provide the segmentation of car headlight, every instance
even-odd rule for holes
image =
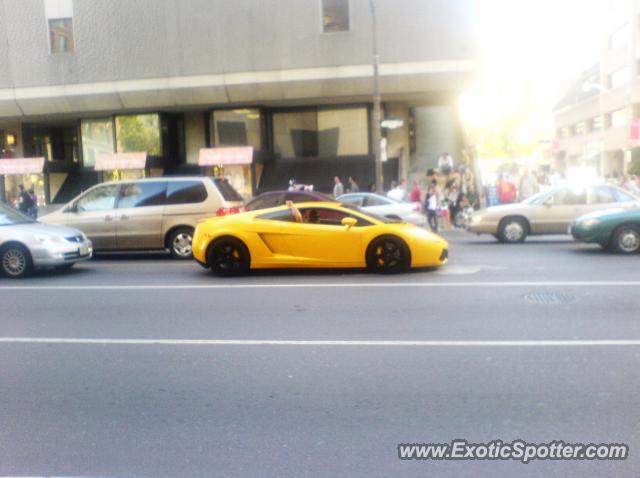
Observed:
[[[593,219],[588,219],[581,222],[580,225],[584,227],[589,227],[600,224],[602,222],[598,219],[592,218]]]
[[[471,224],[477,224],[481,222],[483,218],[483,216],[481,215],[473,215],[471,218]]]
[[[38,234],[34,236],[35,240],[43,244],[54,244],[58,243],[58,244],[63,242],[62,238],[57,236],[44,235],[40,235]]]

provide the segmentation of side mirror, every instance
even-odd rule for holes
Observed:
[[[76,203],[72,203],[64,209],[64,212],[67,213],[67,212],[76,213],[78,212],[77,205]]]
[[[553,198],[549,197],[551,198],[547,198],[543,203],[543,205],[547,207],[551,207],[553,204]]]
[[[341,224],[347,227],[345,228],[348,230],[357,224],[358,220],[352,217],[346,217],[342,219]]]

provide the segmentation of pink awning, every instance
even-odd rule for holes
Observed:
[[[198,165],[203,166],[251,164],[253,157],[253,147],[250,146],[246,147],[234,147],[206,148],[200,149]]]
[[[27,174],[42,173],[44,168],[45,161],[45,157],[37,157],[33,158],[22,158],[0,159],[0,175],[18,175]]]
[[[97,171],[112,170],[124,170],[145,169],[147,157],[147,152],[136,152],[133,153],[104,154],[97,156],[94,169]]]

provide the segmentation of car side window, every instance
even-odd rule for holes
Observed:
[[[105,185],[93,189],[77,200],[75,205],[78,212],[103,211],[113,209],[115,206],[116,194],[118,189],[118,185]]]
[[[380,198],[375,196],[366,196],[364,204],[364,206],[381,206],[390,204],[390,201],[386,201],[384,198]]]
[[[356,216],[338,210],[325,208],[301,208],[300,210],[304,223],[311,224],[338,226],[342,226],[341,221],[346,217],[351,217],[357,220],[356,227],[361,227],[371,225],[369,222]]]
[[[589,204],[603,204],[616,202],[616,198],[613,191],[610,187],[604,186],[597,186],[588,188],[587,193],[587,199]]]
[[[168,181],[166,205],[185,204],[192,204],[204,202],[208,196],[206,189],[202,181],[191,181],[187,180],[183,181]]]
[[[265,209],[279,206],[283,204],[282,198],[282,194],[268,194],[264,196],[257,198],[253,201],[249,203],[249,210]]]
[[[360,207],[361,207],[366,204],[364,204],[365,200],[363,195],[357,195],[353,194],[355,195],[350,195],[344,198],[340,199],[340,201],[346,204],[354,205]]]
[[[164,205],[166,197],[166,182],[141,182],[137,183],[126,183],[121,185],[118,203],[118,209]]]
[[[584,189],[580,188],[572,189],[568,188],[560,190],[553,194],[551,204],[558,206],[577,205],[582,205],[586,204],[586,193]]]
[[[277,211],[264,214],[257,216],[256,215],[256,219],[260,219],[276,221],[293,222],[293,217],[289,209]]]
[[[616,202],[631,202],[636,201],[638,200],[634,197],[619,189],[613,188],[611,188],[614,194],[615,194]]]
[[[289,200],[295,203],[310,202],[315,201],[315,199],[306,194],[293,192],[288,192],[285,196],[285,201]]]

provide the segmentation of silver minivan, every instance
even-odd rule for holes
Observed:
[[[243,209],[243,199],[225,178],[215,177],[172,177],[101,183],[89,189],[58,210],[39,219],[42,223],[71,226],[85,233],[93,243],[94,250],[100,251],[117,250],[169,250],[174,258],[187,259],[192,257],[192,239],[194,228],[199,221],[212,216],[237,213]]]

